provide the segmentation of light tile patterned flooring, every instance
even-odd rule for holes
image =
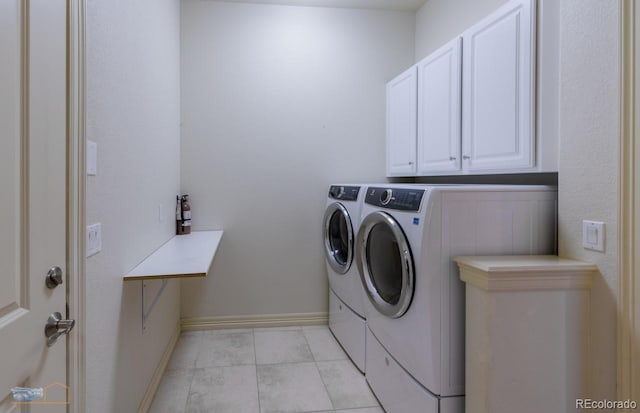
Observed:
[[[151,408],[151,413],[300,413],[306,412],[325,413],[383,413],[363,376],[351,362],[326,326],[242,329],[182,332]]]

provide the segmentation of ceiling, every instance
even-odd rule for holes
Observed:
[[[222,0],[224,1],[242,3],[253,3],[274,4],[287,5],[308,6],[331,7],[374,9],[399,10],[408,11],[416,11],[428,0]]]

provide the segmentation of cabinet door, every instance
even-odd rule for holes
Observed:
[[[418,175],[426,175],[436,173],[448,173],[460,171],[461,109],[461,39],[457,37],[418,63],[418,138],[417,142],[418,152]]]
[[[414,66],[389,82],[387,86],[387,133],[386,137],[387,145],[387,176],[403,176],[416,175],[416,150],[417,82],[417,72]]]
[[[531,168],[535,166],[535,140],[533,116],[535,94],[534,83],[535,45],[535,4],[533,0],[513,0],[463,33],[463,168],[470,172],[493,170],[499,171]]]

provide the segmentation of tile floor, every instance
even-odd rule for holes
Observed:
[[[326,326],[242,329],[182,332],[151,408],[151,413],[300,413],[306,412],[325,413],[383,413],[363,376],[351,362]]]

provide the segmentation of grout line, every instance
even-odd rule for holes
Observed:
[[[256,389],[257,393],[258,409],[258,413],[262,413],[262,409],[260,399],[260,392],[258,374],[257,369],[258,365],[257,360],[257,352],[255,336],[255,329],[253,328],[252,327],[251,332],[253,338],[254,356],[254,368],[256,376]]]
[[[202,333],[195,336],[197,342],[196,349],[196,354],[194,359],[193,362],[192,368],[196,369],[197,368],[198,368],[197,362],[201,354],[206,336]]]
[[[329,399],[332,406],[332,410],[336,410],[334,403],[326,383],[322,375],[318,365],[318,361],[315,356],[311,350],[311,345],[309,344],[309,340],[303,330],[303,334],[304,336],[310,351],[314,360],[314,364],[323,385],[325,389],[325,391]]]
[[[189,384],[187,395],[187,399],[185,403],[184,412],[186,413],[188,408],[191,397],[191,391],[197,368],[196,365],[198,358],[200,354],[201,348],[205,339],[205,335],[201,333],[200,334],[196,334],[192,337],[196,340],[196,354],[193,361],[192,367],[190,369],[191,373],[191,378]]]
[[[323,385],[325,389],[325,391],[329,399],[332,406],[332,410],[336,411],[336,408],[332,399],[328,388],[326,383],[323,378],[318,365],[318,360],[316,360],[316,356],[315,355],[311,349],[311,346],[308,338],[305,332],[302,328],[302,332],[310,352],[312,356],[314,365],[317,371]]]
[[[187,370],[191,373],[191,377],[189,381],[189,385],[187,389],[187,396],[184,407],[183,412],[187,413],[187,410],[191,396],[191,387],[192,387],[195,376],[196,370],[195,368],[192,368]]]
[[[313,361],[291,361],[287,362],[280,362],[276,363],[260,364],[256,366],[285,366],[290,365],[309,364],[314,364],[317,362]]]
[[[336,411],[336,408],[333,401],[330,393],[326,383],[323,378],[320,370],[318,366],[318,361],[314,362],[317,371],[325,389],[325,391],[329,399],[332,406],[332,410]]]
[[[256,344],[255,333],[254,329],[251,329],[251,332],[253,340],[254,354],[254,360],[256,365],[258,365],[257,358],[257,348]]]
[[[195,378],[196,370],[195,368],[194,368],[190,370],[191,372],[191,379],[190,379],[188,388],[187,393],[187,397],[185,402],[184,411],[186,413],[189,405],[189,403],[191,396],[191,389]]]
[[[305,333],[304,329],[302,329],[302,333],[308,348],[313,360],[313,362],[317,362],[315,355],[312,350],[311,347],[309,340],[306,334]]]

